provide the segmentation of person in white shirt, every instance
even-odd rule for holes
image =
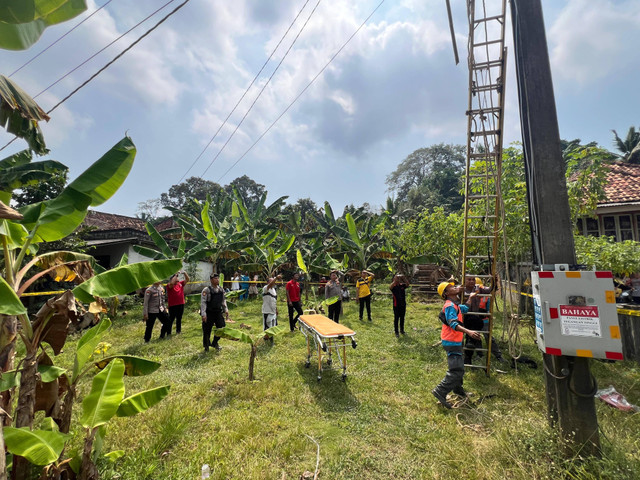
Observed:
[[[282,276],[278,275],[268,279],[268,283],[262,288],[263,306],[262,304],[263,324],[263,330],[267,330],[267,329],[277,325],[277,292],[275,286],[277,280],[281,280]],[[272,336],[270,340],[274,340]]]
[[[240,289],[240,282],[241,278],[238,272],[235,272],[233,277],[232,278],[232,284],[231,289],[232,291],[236,291]]]

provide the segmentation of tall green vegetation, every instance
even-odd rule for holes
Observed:
[[[47,349],[51,348],[55,357],[63,350],[70,324],[80,322],[77,301],[90,304],[89,311],[102,313],[103,298],[130,292],[164,278],[178,270],[181,265],[180,260],[167,260],[122,266],[94,276],[95,260],[90,256],[70,251],[54,251],[39,253],[40,244],[62,240],[80,226],[89,207],[101,205],[114,195],[125,180],[132,167],[136,152],[135,146],[129,137],[125,137],[54,197],[21,207],[18,215],[7,215],[0,219],[0,237],[3,267],[0,277],[0,290],[3,299],[0,305],[0,366],[3,372],[14,372],[10,376],[14,381],[4,385],[2,405],[4,421],[12,417],[14,425],[6,439],[7,448],[14,453],[12,479],[21,480],[29,476],[29,461],[42,465],[56,460],[66,440],[75,396],[76,383],[95,345],[83,337],[85,348],[78,349],[85,360],[77,360],[71,377],[59,383],[66,369],[54,366]],[[0,186],[0,200],[8,206],[15,190],[44,180],[67,168],[57,162],[47,161],[32,162],[29,152],[20,152],[0,161],[0,177],[5,180]],[[60,281],[72,281],[78,284],[74,289],[48,300],[31,322],[20,299],[36,279],[49,275]],[[87,425],[90,430],[84,454],[78,464],[83,479],[95,478],[96,470],[91,468],[93,440],[100,425]],[[34,428],[35,412],[43,402],[51,408],[45,408],[48,416],[56,422],[58,431],[42,432]],[[103,401],[102,394],[111,381],[109,376],[94,396],[100,406]],[[16,344],[22,342],[24,356],[15,370]],[[33,448],[49,452],[49,456],[30,457]],[[0,462],[0,475],[6,474],[6,465]],[[93,339],[101,329],[93,329],[91,334]],[[48,400],[41,395],[52,395]]]
[[[459,210],[464,203],[464,199],[460,192],[461,186],[461,176],[464,172],[466,158],[464,145],[456,145],[438,144],[429,147],[418,149],[405,158],[391,174],[387,176],[386,182],[390,191],[394,193],[397,200],[406,208],[421,209],[425,208],[430,210],[440,206],[447,212],[454,212]]]

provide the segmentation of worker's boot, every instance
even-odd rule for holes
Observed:
[[[432,393],[436,399],[440,402],[441,405],[448,409],[452,409],[452,405],[447,401],[446,396],[447,395],[443,395],[437,388],[432,390]]]

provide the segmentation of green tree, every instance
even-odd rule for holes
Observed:
[[[13,194],[12,200],[16,208],[19,208],[27,205],[52,199],[58,196],[63,190],[67,183],[68,170],[64,170],[53,174],[45,181],[40,181],[34,185],[27,185],[20,188],[21,189]]]
[[[640,164],[640,128],[636,131],[635,127],[631,125],[624,140],[620,138],[615,130],[612,130],[614,137],[614,144],[620,153],[618,156],[628,163],[636,164]]]
[[[262,197],[266,192],[265,186],[256,182],[246,175],[244,175],[235,179],[229,184],[224,187],[224,189],[229,196],[234,196],[234,188],[242,199],[246,207],[250,213],[253,213],[260,203]]]
[[[405,208],[419,209],[424,208],[432,209],[439,205],[449,212],[458,211],[463,204],[464,200],[460,192],[461,184],[461,175],[464,171],[466,159],[464,145],[438,144],[429,147],[418,149],[405,158],[391,174],[387,176],[386,182],[390,191],[394,193],[397,201],[402,203]]]
[[[167,193],[162,193],[160,197],[161,205],[166,208],[169,207],[185,210],[190,210],[194,214],[198,214],[200,209],[194,206],[193,199],[203,203],[208,195],[215,196],[223,189],[220,185],[214,182],[197,177],[190,177],[180,184],[172,185]]]

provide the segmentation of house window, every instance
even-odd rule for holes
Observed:
[[[631,215],[618,215],[614,216],[603,216],[603,227],[604,235],[613,237],[616,241],[633,240],[634,236],[632,219]]]
[[[597,218],[585,217],[587,218],[579,218],[577,222],[578,232],[583,235],[588,236],[594,236],[598,237],[600,235],[599,228],[599,223]]]

